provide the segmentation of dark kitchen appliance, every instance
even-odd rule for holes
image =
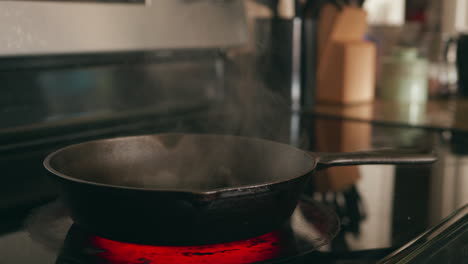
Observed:
[[[468,35],[464,33],[460,33],[458,36],[452,37],[447,40],[445,44],[444,59],[448,62],[456,64],[458,81],[458,85],[457,96],[464,98],[468,97],[468,79],[467,75],[468,69],[467,61],[468,57]],[[451,50],[455,47],[455,58],[451,58]],[[455,61],[449,61],[453,59]]]
[[[169,131],[193,131],[204,132],[208,129],[222,132],[212,117],[219,113],[209,109],[212,105],[222,102],[228,93],[225,73],[227,67],[226,50],[242,45],[246,41],[245,14],[242,3],[238,1],[174,1],[170,0],[128,4],[93,1],[16,1],[0,3],[0,16],[3,22],[0,26],[0,79],[3,83],[0,99],[0,166],[5,183],[0,185],[0,192],[4,195],[0,201],[0,210],[21,206],[27,207],[41,200],[56,197],[56,187],[43,175],[34,172],[48,152],[70,143],[99,138]]]

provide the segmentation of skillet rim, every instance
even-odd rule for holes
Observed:
[[[272,186],[283,184],[308,176],[314,173],[317,167],[318,159],[315,153],[306,151],[284,143],[253,137],[238,136],[226,134],[182,133],[162,133],[158,134],[143,134],[139,135],[97,139],[69,145],[54,151],[47,155],[42,164],[48,172],[57,177],[68,182],[85,185],[91,187],[102,187],[115,190],[135,191],[168,193],[181,194],[187,194],[209,198],[214,196],[222,198],[247,194],[259,193],[259,189],[265,188],[266,191]],[[283,146],[295,151],[300,152],[306,156],[310,157],[310,164],[307,169],[297,175],[280,180],[272,181],[266,183],[252,184],[235,187],[221,188],[206,190],[207,191],[192,189],[149,188],[137,187],[101,183],[77,178],[60,172],[53,168],[50,163],[53,158],[63,152],[72,148],[98,142],[108,142],[124,140],[135,138],[152,137],[173,136],[175,135],[203,137],[218,137],[242,139],[246,140],[262,142],[279,146]],[[251,191],[255,188],[255,192]]]

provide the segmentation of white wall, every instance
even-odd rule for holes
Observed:
[[[403,25],[405,21],[405,0],[367,0],[365,3],[365,8],[369,14],[369,23],[373,25]]]
[[[468,0],[443,0],[443,5],[442,7],[443,11],[442,16],[443,14],[442,21],[442,29],[443,33],[450,35],[459,32],[466,32],[468,28]]]

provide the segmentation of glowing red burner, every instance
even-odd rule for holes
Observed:
[[[91,237],[93,245],[105,251],[98,253],[98,257],[106,263],[119,264],[127,264],[132,263],[137,264],[164,264],[168,263],[189,264],[199,263],[210,264],[243,264],[269,260],[287,255],[291,252],[291,248],[288,237],[280,231],[275,231],[255,238],[227,243],[211,245],[191,246],[159,246],[134,244],[115,241],[96,236]]]

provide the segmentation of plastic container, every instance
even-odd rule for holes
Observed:
[[[427,101],[428,95],[428,71],[429,67],[426,59],[418,57],[418,50],[415,48],[399,47],[394,49],[391,55],[383,59],[381,82],[380,83],[378,93],[380,99],[392,101],[397,101],[407,103],[423,103]]]

